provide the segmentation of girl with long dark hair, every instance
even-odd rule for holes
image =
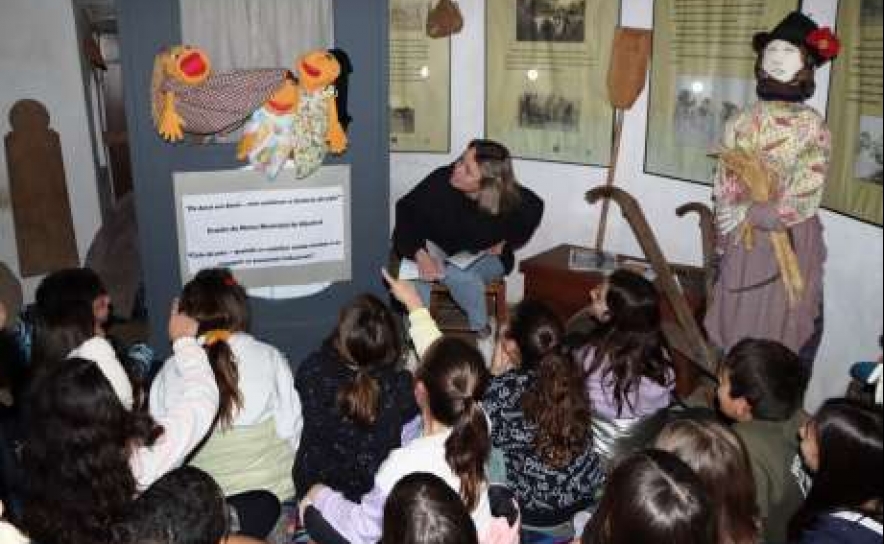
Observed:
[[[275,502],[290,499],[294,494],[290,473],[300,439],[302,426],[301,406],[288,363],[284,355],[274,347],[248,334],[249,318],[248,296],[228,269],[204,269],[184,286],[180,302],[181,309],[198,321],[200,338],[211,365],[220,394],[220,405],[213,432],[191,460],[191,464],[207,472],[216,480],[237,510],[248,535],[264,537],[276,522],[270,515],[264,523],[254,522],[261,514],[245,514],[259,510],[269,500],[268,509],[279,509]],[[163,367],[156,377],[150,393],[151,413],[165,413],[167,399],[179,386],[172,369]]]
[[[492,424],[492,444],[504,454],[508,485],[514,490],[520,505],[524,524],[546,532],[565,525],[569,537],[573,535],[572,518],[577,512],[591,508],[605,478],[598,456],[593,450],[589,401],[584,384],[584,372],[578,363],[560,351],[563,329],[561,322],[549,308],[537,301],[524,300],[515,307],[498,343],[492,367],[493,378],[483,403]]]
[[[654,285],[642,276],[626,270],[616,270],[591,295],[592,312],[602,325],[591,335],[585,357],[585,366],[588,372],[587,385],[595,416],[601,416],[610,419],[634,419],[652,414],[669,405],[671,392],[674,386],[674,372],[665,350],[661,328],[660,299]]]
[[[430,473],[420,472],[405,476],[395,485],[384,506],[382,539],[378,544],[519,544],[519,532],[517,523],[511,526],[505,518],[497,518],[490,533],[479,540],[475,526],[461,498],[444,480]]]
[[[582,535],[581,544],[715,544],[717,537],[716,519],[714,510],[700,480],[686,464],[671,453],[658,450],[645,450],[626,458],[611,474],[598,509]]]
[[[760,540],[760,522],[753,476],[749,458],[744,446],[738,436],[722,424],[711,419],[677,419],[666,425],[656,441],[655,447],[674,454],[687,464],[699,477],[710,499],[718,521],[718,535],[717,544],[757,544]]]
[[[298,368],[295,385],[302,400],[305,426],[293,473],[296,490],[301,497],[316,483],[322,483],[340,492],[350,500],[357,500],[371,489],[374,483],[374,475],[390,451],[401,446],[401,431],[403,426],[420,414],[415,400],[411,373],[396,366],[402,356],[403,346],[396,318],[388,307],[375,296],[362,294],[342,309],[335,329],[319,350],[308,357]]]
[[[479,544],[475,527],[457,492],[453,490],[440,477],[427,473],[415,473],[404,477],[395,485],[385,504],[384,513],[383,533],[380,544]]]
[[[306,505],[311,503],[332,529],[351,544],[373,544],[380,537],[382,507],[393,486],[403,477],[417,471],[429,472],[437,475],[458,492],[481,533],[492,522],[484,467],[490,451],[487,422],[479,404],[487,382],[487,372],[481,354],[473,347],[459,339],[442,337],[429,348],[417,372],[415,391],[422,418],[403,435],[411,435],[401,448],[393,450],[377,471],[374,488],[357,503],[349,501],[339,493],[321,484],[314,485],[308,493]],[[327,540],[311,531],[311,536],[320,543]]]
[[[480,405],[488,380],[488,374],[483,357],[475,347],[460,339],[442,336],[411,283],[394,279],[384,272],[393,294],[409,311],[410,333],[422,360],[415,375],[415,396],[422,415],[403,430],[403,446],[391,452],[376,474],[374,488],[357,503],[348,500],[340,493],[321,484],[313,485],[301,505],[307,519],[307,526],[312,538],[320,543],[345,542],[352,544],[373,544],[380,538],[383,504],[395,484],[408,474],[421,471],[437,475],[459,494],[481,535],[487,532],[492,522],[485,469],[491,447],[487,419]]]
[[[882,440],[882,415],[879,409],[870,407],[850,399],[829,399],[801,429],[801,454],[806,465],[814,474],[811,489],[803,505],[791,519],[788,528],[789,541],[810,544],[849,543],[853,544],[880,543],[882,539],[882,491],[884,474]]]
[[[33,541],[57,544],[105,544],[110,541],[110,528],[138,493],[169,470],[181,464],[210,428],[218,409],[218,390],[206,355],[196,342],[197,322],[175,309],[168,323],[174,354],[165,364],[174,371],[180,386],[167,400],[167,412],[155,418],[126,408],[102,368],[92,360],[76,357],[46,363],[45,368],[35,377],[26,404],[27,433],[21,454],[27,481],[21,527]]]

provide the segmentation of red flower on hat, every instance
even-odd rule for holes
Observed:
[[[829,60],[837,56],[840,50],[840,40],[834,35],[829,27],[821,27],[809,33],[806,39],[806,43],[815,50],[815,51],[823,60]]]

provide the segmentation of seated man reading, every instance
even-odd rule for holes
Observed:
[[[531,191],[519,185],[514,175],[509,150],[501,144],[488,140],[473,140],[455,163],[436,169],[397,202],[393,244],[398,256],[416,261],[420,277],[415,283],[424,302],[428,305],[433,281],[439,281],[448,288],[454,301],[466,313],[470,328],[482,339],[490,334],[485,296],[485,285],[511,271],[514,264],[514,251],[528,241],[539,224],[543,211],[543,201]],[[441,260],[436,248],[449,255],[468,252],[479,256],[464,268]],[[428,252],[428,241],[434,250]]]

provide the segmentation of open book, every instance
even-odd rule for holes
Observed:
[[[484,255],[484,252],[477,253],[473,253],[462,251],[452,255],[448,255],[445,251],[433,242],[428,240],[426,243],[426,249],[427,253],[439,261],[445,263],[451,264],[463,270],[469,268],[473,263]],[[412,259],[402,258],[397,278],[411,280],[420,279],[419,269],[416,262]]]

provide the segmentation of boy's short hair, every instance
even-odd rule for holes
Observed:
[[[797,355],[781,343],[771,340],[747,338],[739,342],[728,352],[722,364],[730,379],[730,398],[745,398],[751,406],[753,419],[780,421],[787,420],[801,407],[810,377],[809,369],[805,368]]]

